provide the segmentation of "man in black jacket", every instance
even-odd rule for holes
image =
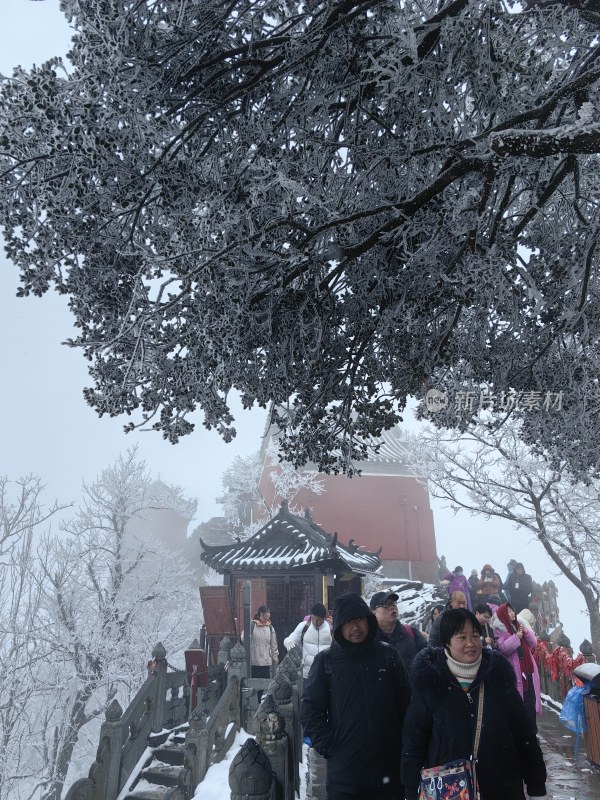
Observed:
[[[510,604],[518,615],[524,608],[528,608],[532,592],[532,579],[530,575],[526,573],[523,563],[519,562],[515,566],[507,581],[507,588],[510,599]]]
[[[465,594],[461,591],[454,591],[450,597],[446,608],[444,612],[436,617],[431,628],[429,633],[428,646],[431,647],[441,647],[440,634],[440,627],[443,615],[448,610],[452,608],[467,608],[467,599]]]
[[[396,649],[375,639],[378,627],[376,617],[358,594],[349,593],[335,599],[333,615],[334,640],[329,651],[321,652],[315,657],[304,686],[301,704],[301,721],[305,737],[314,749],[327,759],[327,800],[402,800],[404,793],[400,780],[399,759],[403,720],[410,698],[408,675]]]
[[[427,646],[427,641],[418,629],[413,626],[401,624],[398,620],[398,613],[397,602],[400,596],[391,592],[379,591],[371,597],[370,608],[375,615],[378,623],[377,639],[391,645],[397,650],[404,665],[408,671],[417,652],[421,650]]]

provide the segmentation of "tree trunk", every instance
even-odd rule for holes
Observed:
[[[596,600],[590,595],[584,594],[589,617],[591,636],[592,649],[597,661],[600,659],[600,612]]]
[[[80,730],[91,718],[86,714],[85,707],[92,693],[92,688],[88,686],[80,690],[73,701],[67,725],[67,733],[59,737],[54,749],[52,763],[48,765],[51,771],[51,779],[45,788],[41,796],[41,800],[61,800],[64,784],[71,761],[74,748],[78,740]]]

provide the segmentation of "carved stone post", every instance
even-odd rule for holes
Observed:
[[[111,800],[119,795],[120,787],[121,760],[123,740],[122,708],[117,700],[112,700],[105,712],[105,720],[102,724],[100,732],[100,745],[96,758],[98,766],[96,777],[97,789],[96,797],[100,800]]]
[[[230,676],[235,675],[241,680],[248,678],[248,670],[244,648],[239,642],[230,649],[229,657],[228,680]]]
[[[191,773],[192,792],[204,778],[208,769],[210,756],[209,749],[209,738],[206,726],[207,715],[197,706],[189,717],[189,727],[185,736],[184,759],[184,765]]]
[[[270,682],[268,693],[272,696],[277,708],[284,718],[285,730],[287,734],[289,750],[288,756],[289,778],[292,783],[292,791],[299,790],[300,780],[299,764],[301,759],[301,752],[300,732],[297,728],[297,720],[294,713],[294,688],[289,682],[284,675],[278,672],[275,678]]]
[[[276,777],[276,792],[275,797],[279,800],[291,796],[288,785],[291,775],[289,767],[289,745],[288,738],[285,732],[285,721],[276,704],[271,694],[265,694],[255,716],[255,725],[256,737],[268,757]]]
[[[293,715],[293,730],[287,727],[287,719],[286,726],[288,733],[292,738],[293,748],[293,759],[296,771],[296,786],[299,787],[299,765],[302,759],[302,732],[300,722],[300,699],[302,688],[302,653],[301,648],[292,648],[286,655],[279,666],[278,673],[284,676],[290,681],[292,688],[292,696],[291,700]]]
[[[149,674],[154,674],[156,680],[154,688],[154,697],[152,707],[152,733],[159,733],[163,728],[163,721],[165,716],[166,694],[166,675],[167,671],[166,650],[160,641],[155,646],[152,652],[152,660],[149,665]]]
[[[586,662],[591,663],[596,663],[597,661],[596,656],[593,651],[592,644],[586,639],[584,639],[580,646],[579,650],[581,654],[585,657]]]
[[[220,648],[218,653],[217,664],[226,664],[230,659],[230,655],[232,647],[232,643],[230,637],[224,636],[220,641]]]
[[[283,674],[289,682],[293,685],[297,683],[300,671],[302,660],[302,649],[293,647],[282,660],[279,665],[277,672]]]
[[[271,800],[271,788],[274,778],[272,767],[268,757],[260,745],[253,739],[248,739],[241,748],[233,760],[229,770],[230,800]]]

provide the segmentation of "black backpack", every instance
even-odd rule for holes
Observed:
[[[303,628],[301,633],[300,646],[302,649],[304,636],[309,627],[310,627],[311,621],[309,620],[305,625]]]

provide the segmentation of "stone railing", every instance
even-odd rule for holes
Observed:
[[[300,675],[301,652],[295,648],[283,659],[272,679],[249,679],[245,650],[239,643],[232,647],[230,639],[225,637],[221,642],[217,666],[208,667],[208,680],[194,692],[189,689],[196,684],[189,670],[168,672],[165,650],[160,643],[154,649],[148,677],[124,713],[116,700],[107,708],[105,721],[102,725],[96,758],[87,777],[76,781],[68,790],[65,800],[114,800],[128,785],[132,791],[141,769],[151,756],[147,750],[165,741],[167,731],[179,728],[183,741],[183,764],[177,776],[177,783],[163,795],[164,800],[191,800],[210,766],[221,761],[229,750],[238,731],[243,728],[257,738],[248,740],[232,764],[229,779],[232,797],[242,796],[248,800],[255,796],[255,789],[268,779],[270,789],[279,800],[293,800],[300,789],[300,764],[302,757],[302,740],[299,719]]]
[[[189,701],[189,692],[186,672],[167,672],[166,649],[158,642],[152,653],[152,659],[148,666],[148,677],[124,713],[115,699],[105,711],[105,721],[101,726],[100,741],[95,760],[87,777],[77,780],[67,792],[66,800],[114,800],[129,777],[148,746],[149,737],[153,732],[157,733],[167,727],[173,728],[187,720]]]
[[[168,672],[165,648],[159,642],[153,650],[147,678],[125,711],[115,699],[108,707],[101,728],[96,758],[86,778],[79,779],[68,790],[65,800],[115,800],[146,756],[148,747],[159,743],[161,732],[184,726],[190,717],[190,708],[195,708],[195,716],[186,735],[190,736],[189,760],[192,779],[198,774],[202,780],[206,770],[202,771],[203,753],[194,754],[195,740],[201,720],[210,718],[206,747],[211,747],[211,754],[204,759],[209,765],[214,762],[214,753],[219,751],[218,742],[223,730],[233,721],[232,729],[239,730],[239,689],[234,683],[226,694],[223,687],[228,686],[224,667],[229,651],[220,654],[223,663],[208,669],[208,680],[192,694],[187,670]],[[186,797],[186,790],[190,784],[184,768],[180,787],[169,794],[172,800]],[[198,644],[194,641],[189,648],[196,649]],[[229,734],[225,737],[229,743],[233,737]]]
[[[239,680],[236,675],[230,675],[226,687],[209,717],[199,704],[190,715],[188,731],[185,736],[184,755],[184,764],[179,779],[179,789],[181,800],[188,800],[193,796],[197,786],[204,778],[210,766],[222,761],[233,743],[236,734],[240,728],[240,689]]]
[[[259,706],[253,694],[259,689],[257,680],[242,678],[242,716],[246,718],[245,729],[251,728],[256,739],[248,739],[232,762],[229,773],[229,782],[232,800],[267,800],[274,797],[278,800],[294,800],[300,789],[300,765],[302,754],[302,738],[299,720],[300,675],[301,651],[295,647],[283,659],[273,679],[267,683],[265,694]],[[245,670],[245,661],[242,648],[237,644],[232,650],[231,668]]]

